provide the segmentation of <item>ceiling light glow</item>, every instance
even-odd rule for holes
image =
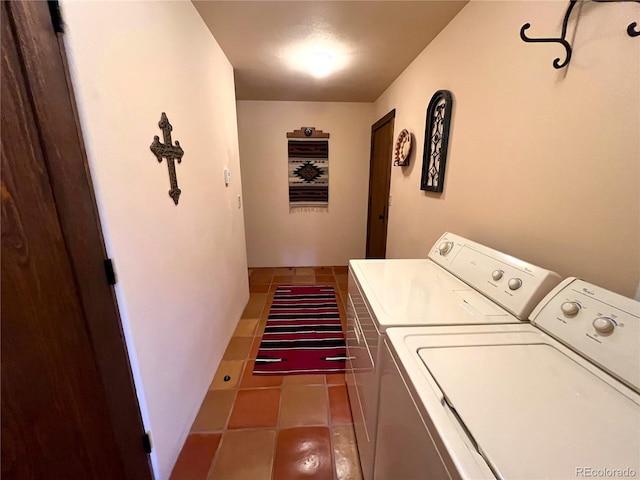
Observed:
[[[324,52],[318,52],[311,55],[309,59],[309,70],[314,77],[319,78],[323,78],[329,75],[334,69],[335,62],[334,58],[331,54]]]
[[[281,49],[278,55],[283,63],[293,70],[313,77],[319,79],[325,78],[345,68],[349,62],[351,48],[343,43],[337,40],[334,36],[325,34],[316,34],[304,39],[302,39]]]

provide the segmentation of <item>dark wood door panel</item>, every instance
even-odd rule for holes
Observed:
[[[6,15],[2,15],[2,36],[1,97],[2,109],[1,188],[2,322],[1,349],[2,371],[2,477],[6,479],[45,478],[123,478],[123,473],[105,405],[105,398],[88,337],[51,190],[38,136],[28,93],[13,35]]]
[[[390,185],[391,163],[395,109],[372,125],[369,194],[369,203],[367,229],[367,245],[366,254],[367,258],[384,258],[386,254],[386,243],[388,220],[388,201]]]
[[[47,2],[1,2],[2,41],[1,202],[2,306],[1,358],[2,366],[2,479],[152,479],[149,459],[142,442],[143,428],[113,290],[106,282],[103,267],[105,251],[67,70],[62,42],[52,31]]]
[[[16,29],[16,39],[24,61],[24,70],[38,124],[41,144],[46,153],[45,159],[67,250],[72,253],[70,259],[97,364],[107,396],[109,413],[121,455],[125,460],[126,479],[151,479],[149,459],[142,447],[142,437],[144,430],[133,383],[128,354],[112,287],[106,283],[103,265],[106,254],[81,133],[62,40],[53,31],[46,2],[10,2],[9,7]]]

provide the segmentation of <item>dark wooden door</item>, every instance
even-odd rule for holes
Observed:
[[[385,258],[388,220],[388,203],[390,187],[390,181],[392,158],[395,109],[372,125],[371,142],[369,192],[366,258]]]
[[[144,433],[112,289],[106,282],[103,266],[104,248],[80,141],[60,49],[45,2],[2,2],[1,7],[1,179],[1,298],[2,306],[1,359],[2,457],[1,475],[3,479],[151,479],[152,475],[142,439]]]

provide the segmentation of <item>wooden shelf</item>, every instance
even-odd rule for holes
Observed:
[[[316,130],[315,127],[302,127],[298,130],[295,130],[291,132],[287,132],[286,137],[289,138],[329,138],[331,134],[325,133],[321,130]]]

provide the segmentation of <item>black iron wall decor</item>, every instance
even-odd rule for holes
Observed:
[[[528,43],[557,43],[562,45],[565,50],[565,58],[562,62],[558,57],[552,62],[555,69],[560,69],[568,65],[572,55],[572,46],[566,39],[568,22],[572,12],[578,0],[570,0],[568,7],[563,20],[561,35],[557,38],[532,38],[527,36],[525,32],[531,27],[531,23],[526,23],[521,27],[520,34],[521,39]],[[637,22],[632,22],[627,27],[627,34],[631,37],[635,37],[640,36],[640,32]],[[626,2],[631,2],[640,3],[640,0],[593,0],[594,2],[601,3]]]
[[[439,192],[443,191],[450,125],[453,101],[451,92],[447,90],[439,90],[433,96],[427,108],[421,184],[421,190]]]
[[[164,111],[162,112],[160,120],[158,124],[163,133],[163,137],[164,143],[161,143],[158,136],[155,136],[150,148],[160,164],[164,157],[167,161],[171,189],[167,192],[177,206],[181,192],[178,186],[175,165],[175,161],[181,163],[184,152],[177,140],[173,146],[171,136],[172,127]]]

